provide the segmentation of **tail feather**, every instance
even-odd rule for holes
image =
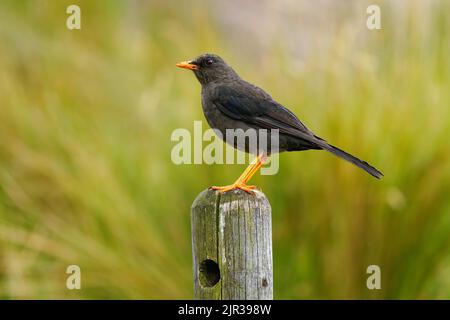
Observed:
[[[382,172],[381,172],[366,162],[361,160],[350,154],[334,146],[329,144],[325,141],[319,138],[320,139],[318,143],[317,144],[323,149],[335,155],[352,163],[365,171],[376,178],[379,179],[383,176]]]

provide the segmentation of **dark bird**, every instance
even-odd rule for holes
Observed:
[[[209,125],[222,133],[222,137],[225,141],[227,129],[241,129],[245,131],[249,129],[264,129],[269,130],[278,129],[279,135],[278,151],[299,151],[311,149],[325,150],[354,164],[376,178],[380,178],[384,175],[374,167],[350,154],[330,144],[310,131],[294,114],[282,105],[274,100],[270,95],[260,88],[240,78],[238,74],[219,56],[212,54],[204,54],[192,60],[178,63],[178,67],[192,70],[202,87],[201,94],[203,111]],[[221,192],[236,189],[241,189],[250,193],[255,187],[246,184],[263,164],[271,152],[270,147],[258,151],[250,150],[247,144],[243,148],[237,145],[235,140],[231,141],[226,141],[236,148],[253,153],[257,156],[245,171],[232,185],[221,187],[210,187]]]

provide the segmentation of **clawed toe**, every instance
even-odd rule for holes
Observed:
[[[220,193],[224,193],[232,190],[239,189],[244,191],[250,194],[254,194],[254,190],[256,189],[256,186],[251,185],[239,184],[232,184],[234,185],[222,186],[211,186],[210,189],[218,191]]]

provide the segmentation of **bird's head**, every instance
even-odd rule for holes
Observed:
[[[199,81],[203,85],[204,85],[214,81],[223,81],[229,79],[234,79],[238,76],[234,70],[229,66],[225,62],[222,58],[217,55],[213,54],[203,54],[192,60],[181,62],[175,65],[178,67],[187,69],[192,70]]]

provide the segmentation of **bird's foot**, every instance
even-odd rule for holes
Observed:
[[[234,183],[234,184],[226,186],[211,186],[210,189],[215,190],[216,190],[220,193],[225,193],[225,192],[233,190],[238,189],[242,190],[250,194],[254,194],[254,190],[256,189],[256,186],[251,185],[247,185],[243,183]]]

